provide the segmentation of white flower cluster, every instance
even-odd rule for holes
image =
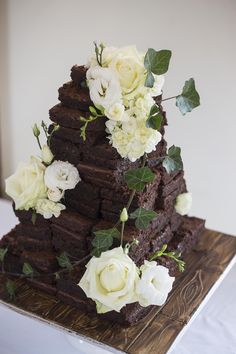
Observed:
[[[64,210],[65,206],[59,202],[64,196],[65,190],[70,189],[74,189],[76,185],[80,180],[78,171],[74,166],[67,162],[59,161],[53,161],[53,154],[46,144],[42,149],[42,161],[32,156],[29,163],[20,163],[15,173],[6,180],[6,193],[13,199],[17,210],[27,210],[32,209],[36,211],[36,213],[41,214],[46,219],[53,217],[51,216],[59,217],[62,210]]]
[[[87,80],[91,99],[96,107],[104,113],[109,120],[106,124],[110,142],[117,150],[123,158],[128,158],[133,161],[154,150],[156,146],[161,139],[161,133],[145,126],[151,108],[155,103],[153,96],[161,95],[164,82],[164,75],[154,75],[155,82],[152,88],[145,87],[146,71],[144,65],[144,54],[137,51],[135,45],[122,48],[105,47],[102,56],[102,66],[99,66],[95,54],[90,58],[88,63]]]
[[[144,307],[151,305],[156,305],[160,306],[164,304],[171,289],[175,278],[170,276],[167,268],[158,264],[154,261],[151,262],[147,261],[139,269],[131,259],[124,251],[122,247],[118,247],[102,253],[100,257],[92,257],[86,266],[86,271],[78,285],[81,287],[87,296],[96,302],[98,313],[105,313],[114,310],[118,312],[126,305],[137,301]]]

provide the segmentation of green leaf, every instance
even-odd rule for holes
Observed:
[[[11,300],[15,298],[15,284],[12,280],[8,279],[7,280],[5,284],[5,288]]]
[[[71,263],[69,258],[68,257],[66,252],[64,252],[59,256],[57,256],[57,260],[59,265],[60,265],[60,267],[68,269],[70,272],[73,268],[73,267]]]
[[[102,252],[106,251],[111,247],[113,243],[113,239],[116,238],[120,237],[120,233],[117,228],[114,227],[114,228],[102,230],[99,230],[95,232],[94,231],[95,237],[92,242],[93,247],[94,245],[94,249],[92,252],[93,255],[97,257],[99,257]]]
[[[100,230],[94,232],[95,236],[100,237],[107,237],[118,238],[120,235],[120,233],[116,227],[108,229]]]
[[[130,218],[132,219],[136,219],[135,224],[135,226],[139,229],[143,229],[147,228],[151,220],[152,221],[157,215],[158,214],[154,211],[145,209],[141,207],[137,209],[132,213],[130,214]]]
[[[152,73],[157,75],[161,75],[167,72],[168,70],[170,60],[171,56],[171,51],[169,50],[163,50],[157,51],[151,48],[149,48],[145,56],[144,61],[144,65],[148,72],[152,72]]]
[[[200,97],[195,87],[195,82],[193,78],[190,78],[189,80],[185,82],[185,84],[183,88],[182,94],[177,96],[176,99],[176,105],[179,109],[182,114],[184,115],[188,112],[190,112],[195,108],[200,105]]]
[[[155,103],[151,108],[148,118],[146,122],[146,126],[149,128],[151,128],[159,131],[159,130],[161,127],[162,122],[163,118],[158,106]]]
[[[23,264],[22,272],[27,276],[31,276],[32,277],[34,273],[34,270],[30,264],[26,262],[26,263]]]
[[[164,159],[162,163],[163,167],[166,169],[167,173],[169,173],[181,170],[183,169],[183,164],[181,156],[181,148],[173,145],[173,146],[170,147],[168,151],[168,154]]]
[[[145,87],[147,87],[152,88],[154,84],[155,79],[154,78],[153,74],[149,71],[148,71],[145,81]]]
[[[155,178],[155,174],[151,171],[149,167],[140,167],[142,168],[132,169],[124,173],[124,179],[127,184],[129,188],[138,191],[142,191],[144,188],[146,183],[148,183],[153,182]]]
[[[0,262],[3,262],[6,254],[7,254],[8,248],[0,248]]]

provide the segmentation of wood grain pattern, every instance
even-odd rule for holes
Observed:
[[[188,256],[186,271],[177,278],[172,291],[166,304],[160,308],[154,307],[149,314],[137,324],[128,328],[124,328],[117,324],[102,320],[96,315],[88,315],[83,313],[77,309],[63,303],[55,297],[34,289],[29,286],[29,284],[21,280],[17,280],[17,295],[14,304],[19,310],[27,311],[29,315],[33,314],[38,316],[43,319],[62,326],[66,329],[91,338],[130,354],[162,354],[166,353],[177,336],[191,318],[210,290],[234,257],[236,253],[236,238],[213,231],[206,230],[202,236],[199,243],[193,252]]]

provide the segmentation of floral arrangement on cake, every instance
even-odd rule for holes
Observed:
[[[46,124],[42,121],[42,127],[45,133],[47,142],[46,144],[42,146],[40,140],[40,128],[35,124],[33,128],[33,133],[37,140],[41,153],[41,157],[39,158],[32,156],[28,163],[22,162],[19,165],[15,173],[6,180],[6,192],[14,201],[16,210],[32,210],[32,221],[35,222],[38,213],[46,219],[50,219],[52,216],[59,217],[62,211],[66,208],[61,202],[64,196],[65,191],[69,189],[74,189],[80,179],[78,171],[73,165],[68,162],[60,161],[55,161],[52,153],[50,149],[50,142],[52,134],[60,128],[56,125],[50,134]]]
[[[88,60],[85,86],[88,87],[93,106],[89,107],[90,115],[79,119],[84,123],[81,129],[81,137],[86,141],[86,131],[89,124],[95,120],[105,116],[107,136],[112,147],[116,149],[120,156],[133,162],[140,160],[140,167],[128,170],[124,174],[124,180],[130,192],[128,203],[124,206],[114,227],[94,232],[95,237],[92,242],[93,250],[86,258],[90,258],[86,266],[86,271],[78,284],[89,298],[95,301],[98,313],[105,313],[113,310],[119,312],[125,305],[136,302],[145,307],[151,305],[163,305],[172,287],[175,278],[169,275],[168,268],[157,264],[156,260],[162,256],[169,257],[177,263],[180,271],[184,270],[184,263],[179,252],[167,251],[167,244],[154,253],[138,267],[129,256],[129,250],[139,242],[134,238],[133,242],[124,244],[124,231],[126,223],[130,219],[134,221],[136,228],[145,230],[157,216],[157,212],[140,207],[131,213],[129,210],[136,193],[143,191],[146,185],[154,181],[155,175],[147,165],[147,155],[156,149],[157,144],[161,141],[164,118],[161,107],[162,102],[169,99],[176,99],[176,105],[183,115],[200,105],[199,96],[192,78],[186,81],[181,94],[162,100],[162,90],[171,57],[171,51],[167,50],[157,51],[151,48],[145,54],[138,51],[134,45],[122,48],[107,47],[103,44],[95,45],[95,50]],[[39,139],[40,130],[36,124],[33,130],[41,151],[41,159],[32,157],[29,163],[21,163],[15,174],[6,180],[6,191],[14,201],[16,210],[33,210],[33,222],[39,213],[45,218],[58,217],[65,206],[61,203],[66,189],[73,189],[80,180],[77,168],[67,162],[55,161],[50,148],[50,136],[60,127],[56,125],[50,134],[45,122],[41,123],[47,139],[47,144],[42,146]],[[169,148],[166,156],[160,156],[159,161],[168,173],[181,170],[183,166],[181,156],[181,149],[173,145]],[[192,198],[190,193],[182,193],[176,198],[175,209],[181,215],[186,215],[191,208]],[[65,252],[57,257],[61,270],[55,273],[56,278],[60,277],[60,272],[70,271],[84,260],[72,262]],[[24,276],[32,276],[35,270],[28,264],[24,264],[23,271]],[[0,249],[0,259],[4,259],[7,250]]]

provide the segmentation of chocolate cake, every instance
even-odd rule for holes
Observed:
[[[81,136],[82,117],[90,117],[89,107],[93,105],[86,84],[86,66],[72,66],[71,75],[72,81],[65,83],[59,90],[59,104],[50,109],[49,114],[52,124],[49,130],[53,130],[55,123],[61,127],[52,134],[50,145],[55,160],[67,161],[77,166],[82,181],[72,190],[65,191],[64,202],[66,208],[58,218],[54,217],[48,220],[38,215],[33,225],[32,220],[32,210],[26,211],[14,210],[20,223],[0,241],[0,247],[8,247],[8,252],[4,262],[5,269],[11,271],[15,268],[18,272],[26,261],[39,273],[46,276],[27,280],[32,286],[55,295],[62,301],[87,312],[96,312],[95,303],[86,296],[78,284],[85,270],[85,262],[75,267],[69,274],[65,271],[58,279],[49,275],[61,270],[56,258],[65,251],[71,261],[82,259],[91,252],[95,230],[112,228],[119,218],[122,208],[129,201],[130,192],[124,180],[124,173],[131,168],[139,168],[143,162],[141,158],[133,162],[120,156],[114,147],[109,143],[105,129],[106,117],[95,120],[88,125],[85,142]],[[181,215],[176,212],[174,205],[179,194],[187,192],[183,169],[168,173],[159,160],[167,153],[167,144],[164,138],[164,129],[167,124],[166,117],[162,122],[162,138],[155,150],[148,154],[146,164],[155,175],[154,180],[146,185],[143,191],[137,192],[134,198],[129,212],[133,212],[137,208],[141,207],[156,211],[157,215],[150,223],[146,229],[137,229],[134,224],[134,220],[128,219],[124,234],[124,243],[132,242],[133,239],[138,240],[138,244],[132,246],[129,255],[139,266],[156,251],[161,249],[164,244],[168,244],[168,251],[180,251],[184,260],[196,243],[204,228],[204,221],[200,219]],[[100,316],[127,325],[135,323],[149,312],[152,306],[143,307],[136,303],[124,306],[120,313],[112,311]],[[157,259],[157,263],[168,267],[171,275],[178,276],[179,272],[177,265],[174,261],[163,256]],[[165,118],[165,113],[159,103],[159,108]],[[115,239],[115,245],[120,243]],[[157,103],[161,100],[159,96]]]

